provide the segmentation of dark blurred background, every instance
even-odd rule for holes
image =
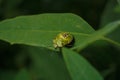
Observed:
[[[0,0],[0,20],[3,20],[7,18],[15,17],[21,15],[30,15],[34,14],[49,13],[74,13],[80,16],[85,20],[93,27],[96,29],[98,29],[100,22],[101,16],[107,3],[110,0]]]
[[[111,22],[116,20],[120,20],[120,4],[119,6],[117,0],[0,0],[0,21],[18,16],[25,15],[30,15],[46,13],[73,13],[78,15],[81,17],[91,25],[94,29],[98,29]],[[112,45],[107,42],[97,42],[89,46],[84,50],[83,50],[82,54],[98,71],[99,69],[99,71],[105,79],[106,80],[120,80],[120,49]],[[5,43],[6,42],[0,41],[0,48],[1,52],[3,50],[1,53],[8,53],[6,51],[7,47],[9,52],[9,46],[10,47],[11,47],[9,43],[6,43],[6,46]],[[10,62],[13,62],[8,60],[10,56],[10,58],[15,54],[17,53],[13,52],[12,51],[13,55],[10,54],[10,55],[7,54],[7,56],[3,54],[2,55],[0,59],[1,59],[0,61],[6,61],[6,58],[4,57],[2,56],[5,56],[7,57],[8,62],[9,62],[7,66],[11,67],[10,66]],[[119,43],[120,39],[118,34],[120,34],[120,28],[115,32],[115,36],[117,33],[117,40]],[[17,51],[17,48],[19,47],[13,46],[12,50],[11,48],[10,50],[13,51],[14,47]],[[3,46],[4,44],[6,47]],[[7,64],[6,62],[3,63]],[[2,66],[3,64],[0,63]],[[5,50],[5,52],[4,52],[4,48]],[[12,63],[11,65],[13,65]],[[1,47],[2,46],[2,49]],[[5,76],[6,78],[6,75]]]

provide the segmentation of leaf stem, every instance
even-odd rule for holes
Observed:
[[[104,37],[101,38],[101,39],[109,42],[110,43],[120,47],[120,43],[117,42],[108,38]]]

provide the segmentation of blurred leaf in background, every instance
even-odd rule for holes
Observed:
[[[102,27],[107,24],[114,21],[120,20],[120,6],[117,2],[117,0],[110,0],[106,6],[106,7],[104,11],[103,15],[101,19],[101,25],[100,26]],[[117,28],[117,29],[107,36],[109,37],[109,38],[115,41],[120,42],[120,36],[119,38],[120,31],[120,27]]]
[[[15,77],[14,80],[32,80],[27,70],[25,69],[21,69]]]
[[[120,0],[117,0],[119,4],[120,4]]]
[[[7,18],[14,17],[18,15],[20,15],[20,13],[18,7],[22,2],[24,0],[2,0],[1,2],[0,9],[1,7],[1,11],[0,11],[2,15],[2,18]]]
[[[45,48],[37,47],[22,45],[15,44],[10,46],[9,47],[9,51],[6,52],[8,53],[4,53],[5,57],[4,55],[4,60],[0,59],[2,60],[1,62],[2,64],[0,68],[0,80],[33,80],[31,79],[38,80],[40,79],[45,80],[71,80],[68,72],[65,66],[64,61],[63,61],[61,56],[56,52]],[[8,55],[8,54],[12,56],[11,57],[9,56]],[[3,57],[3,55],[0,56]],[[27,58],[22,58],[25,57]],[[15,55],[12,55],[13,54]],[[8,58],[10,59],[7,59]]]
[[[120,1],[118,0],[109,0],[108,4],[107,4],[102,17],[101,20],[101,25],[100,26],[102,27],[107,24],[114,21],[120,20],[120,6],[118,2]],[[111,75],[107,77],[108,79],[109,80],[111,77],[111,80],[117,80],[115,79],[119,80],[120,79],[119,75],[120,77],[119,73],[120,75],[120,68],[119,70],[120,65],[119,61],[120,62],[119,56],[120,58],[120,54],[118,53],[120,53],[120,49],[119,48],[117,49],[114,51],[113,52],[115,57],[117,57],[112,59],[117,61],[114,62],[115,65],[117,65],[114,71]],[[109,38],[115,41],[120,42],[120,36],[119,38],[120,30],[120,25],[117,29],[107,36]],[[106,51],[111,51],[112,53],[113,48],[112,50],[110,49]]]
[[[115,21],[120,20],[120,6],[117,1],[118,0],[108,0],[108,3],[105,8],[101,19],[101,25],[100,26],[102,27],[111,22]]]
[[[1,0],[0,11],[0,16],[1,20],[8,18],[15,17],[19,15],[29,15],[33,14],[48,13],[74,13],[80,16],[86,20],[90,25],[96,29],[98,29],[100,18],[102,12],[104,8],[105,4],[108,1],[106,0],[90,0],[92,1],[86,0]]]

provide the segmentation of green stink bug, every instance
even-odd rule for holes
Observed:
[[[60,33],[59,33],[53,41],[53,45],[56,49],[57,48],[63,47],[69,44],[73,41],[73,36],[68,32],[62,32]]]

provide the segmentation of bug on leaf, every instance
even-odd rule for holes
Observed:
[[[72,35],[68,32],[62,32],[58,34],[53,41],[53,46],[56,48],[60,48],[66,46],[72,42],[73,40],[73,35]]]

